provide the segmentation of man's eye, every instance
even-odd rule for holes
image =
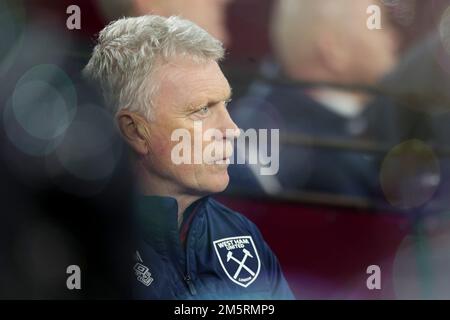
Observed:
[[[224,101],[225,105],[226,108],[231,102],[233,100],[231,98],[229,99]]]
[[[200,115],[207,115],[209,111],[209,108],[206,106],[205,106],[201,108],[196,112]]]

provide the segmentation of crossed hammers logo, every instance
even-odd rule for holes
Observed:
[[[235,261],[239,266],[235,273],[233,277],[235,280],[239,275],[240,273],[243,268],[253,276],[255,276],[255,274],[250,268],[245,265],[245,263],[248,257],[249,257],[253,258],[252,254],[246,249],[245,248],[243,249],[244,257],[240,260],[236,259],[233,255],[232,251],[229,251],[227,254],[227,262],[229,262],[231,260]]]

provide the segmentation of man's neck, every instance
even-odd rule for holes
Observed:
[[[183,221],[184,216],[183,216],[186,211],[187,208],[193,203],[200,198],[199,196],[181,195],[174,197],[177,201],[178,205],[178,227],[180,228]]]
[[[348,118],[353,118],[359,115],[364,109],[367,101],[367,97],[359,93],[340,91],[332,89],[326,88],[317,88],[309,91],[309,95],[315,100],[321,103],[325,107],[331,111],[343,117]]]

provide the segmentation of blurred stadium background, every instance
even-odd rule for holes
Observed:
[[[290,284],[298,299],[345,299],[450,298],[450,148],[450,1],[393,0],[381,2],[398,34],[399,58],[394,69],[377,83],[325,84],[337,90],[361,91],[382,107],[367,119],[376,127],[375,134],[361,137],[333,137],[296,131],[281,135],[281,143],[298,152],[319,154],[330,159],[326,163],[330,170],[342,170],[332,159],[336,153],[348,153],[373,160],[375,171],[369,183],[371,192],[359,193],[308,187],[308,183],[294,187],[281,184],[281,189],[269,191],[233,180],[228,190],[216,197],[234,209],[243,213],[256,223],[279,259]],[[41,0],[11,1],[0,2],[0,104],[1,108],[0,139],[0,185],[2,204],[0,212],[0,298],[125,298],[129,295],[127,280],[132,238],[128,212],[131,206],[132,186],[123,146],[97,93],[81,79],[80,72],[89,58],[95,36],[108,21],[97,0]],[[227,56],[222,67],[233,89],[234,101],[241,101],[230,107],[236,112],[257,81],[284,87],[309,88],[325,85],[316,81],[302,81],[273,78],[262,75],[261,67],[274,52],[270,39],[270,19],[274,6],[274,0],[233,0],[226,5]],[[65,289],[66,269],[74,261],[81,261],[82,270],[86,270],[85,290],[72,292]],[[380,265],[382,273],[382,290],[368,290],[366,268],[371,265]],[[81,10],[81,30],[66,29],[66,7],[77,4]],[[289,168],[285,175],[294,176],[314,164],[311,158]],[[386,135],[392,126],[395,135]],[[358,52],[358,46],[347,49]]]

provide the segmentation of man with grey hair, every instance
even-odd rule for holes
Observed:
[[[227,161],[231,156],[233,139],[240,133],[226,109],[232,91],[217,62],[224,56],[222,44],[195,24],[177,17],[148,16],[124,18],[112,23],[100,32],[98,43],[84,72],[90,78],[98,82],[124,139],[130,148],[139,194],[136,213],[140,237],[134,269],[136,277],[136,297],[146,299],[289,299],[293,297],[276,258],[253,223],[212,199],[208,195],[223,191],[228,184]],[[173,140],[173,133],[181,129],[195,137],[195,123],[201,123],[203,130],[215,129],[222,134],[212,142],[224,151],[220,157],[215,154],[202,162],[176,164],[173,160],[173,151],[177,142]]]

